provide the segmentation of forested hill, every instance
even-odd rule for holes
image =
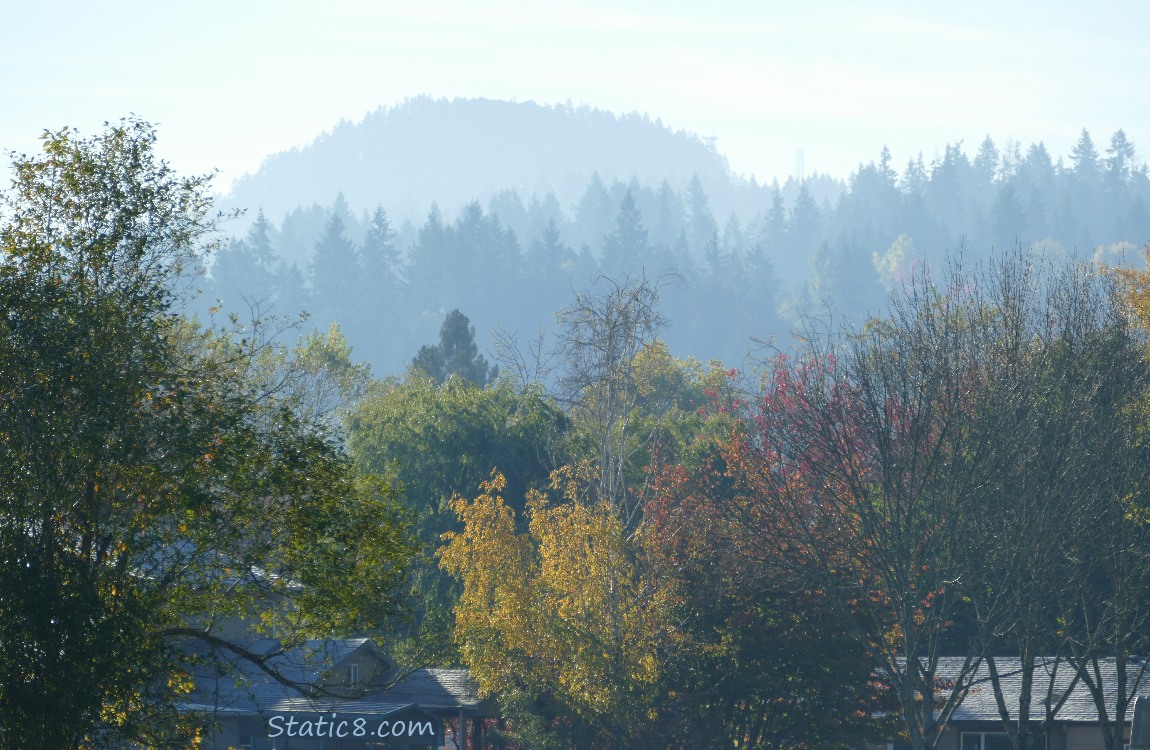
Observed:
[[[557,106],[478,99],[435,99],[423,96],[369,113],[358,123],[344,121],[306,146],[269,156],[255,173],[238,178],[225,204],[254,211],[260,207],[274,220],[300,205],[328,205],[340,191],[356,213],[384,204],[395,221],[422,219],[432,201],[450,216],[473,199],[485,202],[500,190],[513,189],[524,195],[554,193],[563,207],[575,203],[594,171],[607,181],[622,180],[656,185],[664,180],[681,190],[696,173],[721,215],[748,207],[735,205],[739,180],[731,178],[727,161],[707,140],[636,113],[620,115],[587,107]]]
[[[250,204],[254,223],[216,254],[201,302],[244,317],[252,300],[287,315],[306,309],[314,327],[340,322],[359,357],[371,362],[378,373],[398,373],[421,346],[433,341],[446,313],[460,308],[480,332],[479,345],[490,353],[490,332],[499,327],[529,337],[553,322],[553,314],[598,278],[674,275],[662,298],[671,327],[664,336],[675,353],[739,365],[756,340],[774,339],[784,345],[805,315],[830,313],[857,322],[882,307],[888,291],[922,268],[940,269],[959,253],[968,263],[996,256],[1017,246],[1045,255],[1068,255],[1112,263],[1140,259],[1139,247],[1150,239],[1150,175],[1141,156],[1121,129],[1098,147],[1085,129],[1068,155],[1051,155],[1042,143],[997,145],[989,135],[975,149],[949,143],[929,161],[918,155],[898,171],[887,148],[841,183],[825,177],[738,189],[758,200],[743,211],[725,209],[700,177],[689,177],[684,187],[590,174],[570,202],[527,188],[503,189],[483,201],[478,193],[460,208],[448,210],[443,195],[462,196],[462,183],[445,178],[414,221],[386,202],[356,207],[349,198],[371,170],[349,169],[315,155],[316,182],[329,179],[334,197],[306,205],[300,196],[286,215]],[[430,179],[414,162],[388,178]],[[628,123],[608,115],[583,113],[591,121]],[[327,191],[301,182],[297,190]],[[691,136],[679,136],[710,154]]]

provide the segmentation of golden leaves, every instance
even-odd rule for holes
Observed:
[[[576,711],[611,714],[636,710],[631,697],[658,679],[654,632],[660,620],[659,599],[649,595],[640,581],[622,524],[609,501],[591,501],[589,467],[569,466],[552,473],[552,488],[562,496],[557,503],[545,492],[529,491],[526,504],[527,532],[516,532],[515,515],[499,494],[505,484],[498,472],[481,485],[481,494],[473,501],[457,498],[453,506],[465,530],[444,536],[447,545],[440,550],[441,566],[463,582],[464,590],[456,607],[456,637],[464,657],[485,694],[497,694],[514,686],[553,694]]]

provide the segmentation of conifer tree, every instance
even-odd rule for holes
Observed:
[[[475,330],[466,315],[456,309],[448,313],[441,327],[439,344],[434,346],[422,346],[411,364],[437,381],[442,382],[452,375],[456,375],[480,387],[485,386],[494,381],[498,374],[498,367],[489,366],[485,357],[479,353],[475,340]]]
[[[346,234],[344,221],[338,212],[333,211],[316,246],[311,265],[311,278],[314,300],[321,323],[336,321],[350,310],[345,301],[354,297],[360,283],[362,269],[357,250]]]

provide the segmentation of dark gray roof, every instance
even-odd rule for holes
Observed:
[[[1031,692],[1030,718],[1040,721],[1046,717],[1048,696],[1054,695],[1055,706],[1060,697],[1070,691],[1055,716],[1055,721],[1097,723],[1098,715],[1094,700],[1085,683],[1075,679],[1075,668],[1066,661],[1040,657],[1036,661]],[[980,665],[968,694],[953,715],[953,721],[1000,721],[1000,715],[991,680],[989,666],[985,661]],[[995,661],[1007,708],[1012,718],[1017,718],[1022,681],[1021,662],[1018,657],[996,657]],[[1127,667],[1128,694],[1150,697],[1150,664],[1138,658]],[[1109,710],[1113,712],[1117,689],[1117,675],[1114,659],[1099,662],[1099,672]],[[945,684],[953,684],[963,660],[959,658],[944,658],[940,663],[937,677]],[[1131,720],[1132,701],[1125,720]]]
[[[490,713],[490,703],[479,698],[477,686],[465,669],[417,669],[401,676],[395,673],[382,675],[379,689],[369,687],[353,697],[342,697],[335,689],[311,696],[282,683],[246,660],[237,659],[224,663],[221,670],[205,667],[197,673],[196,686],[184,708],[222,714],[254,715],[289,712],[333,712],[383,715],[414,707],[439,715],[454,715],[461,710],[470,715]],[[298,684],[323,687],[325,675],[337,673],[341,663],[357,652],[369,651],[382,660],[377,647],[367,638],[308,642],[267,661],[277,673]],[[270,653],[276,646],[273,641],[252,648],[257,652]]]

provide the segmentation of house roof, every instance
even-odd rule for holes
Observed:
[[[341,696],[338,689],[309,696],[279,681],[247,660],[233,659],[223,663],[223,669],[203,668],[196,677],[196,687],[184,708],[221,714],[256,715],[289,712],[333,712],[384,715],[412,708],[443,716],[454,715],[461,711],[471,715],[488,712],[492,706],[478,696],[478,688],[466,669],[419,669],[403,675],[390,687],[374,689],[368,684],[364,693],[349,697]],[[322,688],[330,675],[341,674],[342,666],[351,656],[368,654],[393,672],[373,642],[366,638],[308,642],[269,659],[267,665],[281,676],[297,684]],[[274,641],[251,645],[255,653],[270,653],[279,646]],[[379,675],[383,684],[393,681],[397,674]]]
[[[1094,700],[1087,686],[1081,679],[1075,681],[1075,668],[1065,660],[1045,657],[1037,659],[1034,671],[1029,715],[1032,720],[1043,720],[1046,716],[1048,696],[1053,696],[1055,705],[1069,690],[1068,695],[1054,717],[1055,721],[1097,723],[1098,713]],[[969,691],[953,715],[952,721],[1001,721],[992,683],[989,663],[984,661],[977,671]],[[1012,719],[1017,719],[1022,682],[1021,660],[1017,657],[994,657],[994,663],[998,673],[1008,711]],[[1140,658],[1131,661],[1127,669],[1127,692],[1132,696],[1150,696],[1150,663]],[[1107,703],[1111,711],[1116,702],[1118,681],[1114,658],[1099,661],[1098,669]],[[941,659],[937,676],[940,682],[951,685],[957,677],[964,659],[958,657]],[[1133,707],[1131,698],[1125,721],[1131,721]]]

